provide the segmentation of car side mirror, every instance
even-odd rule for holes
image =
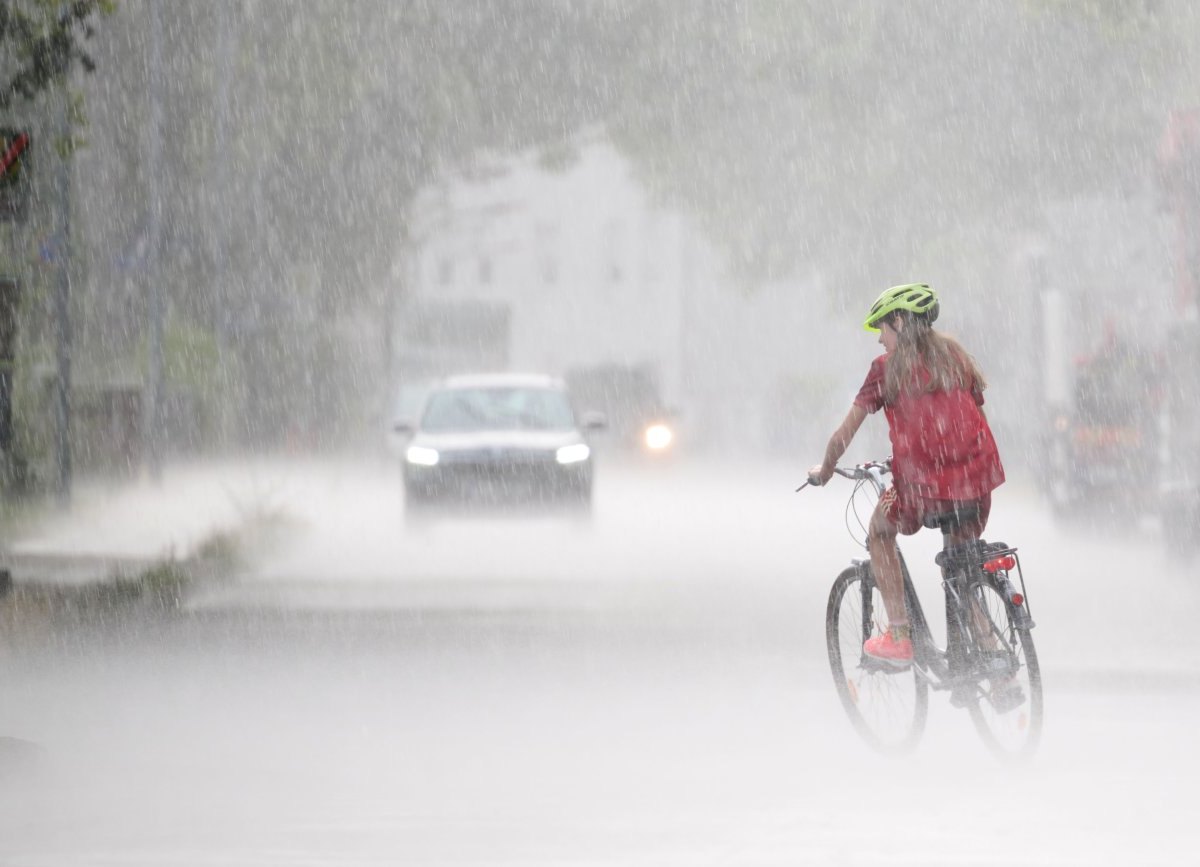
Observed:
[[[414,427],[413,423],[406,420],[398,420],[393,423],[392,429],[394,433],[401,435],[410,435],[414,433]]]
[[[608,426],[607,419],[603,413],[595,411],[584,412],[582,419],[582,425],[585,431],[594,432],[605,430]]]

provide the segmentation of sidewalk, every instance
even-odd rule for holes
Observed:
[[[77,485],[68,508],[58,511],[49,506],[44,515],[22,524],[3,544],[0,561],[11,572],[14,584],[44,584],[75,587],[138,577],[151,567],[167,562],[185,562],[194,557],[205,543],[220,535],[235,532],[262,509],[278,479],[280,469],[267,462],[227,462],[167,466],[159,483],[143,478],[119,482],[85,482]]]

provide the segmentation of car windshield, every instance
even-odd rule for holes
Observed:
[[[451,388],[431,394],[420,425],[424,431],[437,433],[470,432],[489,430],[525,430],[550,431],[571,430],[575,425],[572,409],[565,393],[555,389],[519,387]]]

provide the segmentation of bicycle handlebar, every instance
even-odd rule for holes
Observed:
[[[891,462],[890,458],[883,461],[870,461],[850,467],[834,467],[834,473],[841,476],[855,481],[870,480],[882,489],[883,485],[881,476],[891,472]],[[805,482],[795,489],[797,493],[811,485],[817,487],[823,486],[821,482],[810,475]]]

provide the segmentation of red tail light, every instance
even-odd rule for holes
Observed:
[[[1001,570],[1006,571],[1013,569],[1016,564],[1015,559],[1011,556],[1003,556],[987,562],[983,565],[983,569],[988,572],[993,573]]]
[[[1022,594],[1018,593],[1013,593],[1011,597],[1011,601],[1013,605],[1018,607],[1022,605],[1024,601]]]

